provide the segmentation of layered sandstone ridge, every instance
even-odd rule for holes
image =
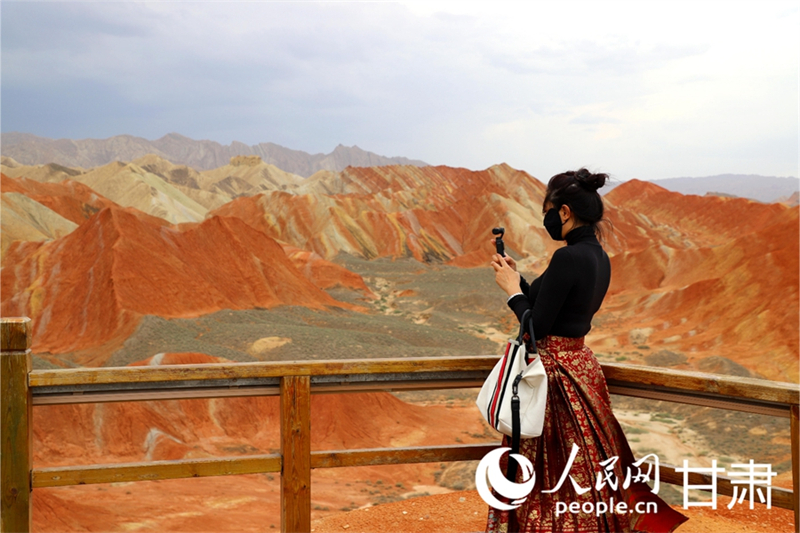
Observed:
[[[212,213],[238,217],[276,239],[330,258],[342,252],[370,259],[381,257],[412,257],[421,261],[443,261],[459,266],[486,265],[491,227],[502,226],[507,230],[506,244],[511,252],[540,260],[547,251],[555,248],[554,243],[545,239],[545,233],[541,226],[541,207],[544,191],[543,184],[526,173],[504,165],[497,165],[482,172],[446,167],[396,167],[350,168],[340,173],[324,173],[313,176],[292,191],[273,191],[256,196],[238,198]]]
[[[173,185],[161,176],[148,171],[135,163],[112,162],[104,166],[87,170],[63,167],[53,164],[31,167],[17,164],[4,158],[2,169],[3,173],[10,177],[24,177],[28,179],[46,183],[56,183],[66,180],[78,182],[87,186],[97,193],[124,207],[132,207],[138,210],[173,223],[192,222],[202,221],[208,212],[208,208],[188,195],[199,196],[188,192],[192,187],[185,188]],[[230,198],[223,198],[221,202],[211,196],[207,203],[214,206],[220,205]]]
[[[56,354],[120,343],[131,334],[142,316],[191,317],[226,309],[271,308],[280,305],[299,305],[319,309],[329,306],[354,308],[336,301],[305,277],[274,240],[235,218],[215,216],[199,224],[180,229],[131,209],[112,206],[103,208],[66,236],[47,242],[14,242],[3,257],[2,284],[2,315],[7,316],[30,316],[33,320],[34,351]],[[99,365],[104,361],[90,359],[79,363]],[[358,287],[358,281],[351,276],[345,283]]]
[[[633,342],[635,336],[638,344],[664,344],[682,352],[719,352],[766,377],[797,382],[798,306],[798,208],[777,204],[763,204],[739,198],[684,196],[645,182],[631,181],[609,193],[606,200],[615,208],[610,217],[616,229],[612,238],[621,252],[612,257],[612,284],[604,308],[617,319],[636,326],[627,339],[617,336],[611,343]]]
[[[69,168],[54,164],[31,166],[22,165],[7,157],[3,157],[2,172],[10,177],[24,177],[31,180],[47,183],[55,183],[67,180],[80,182],[124,207],[131,207],[173,223],[198,222],[205,218],[209,210],[218,208],[238,196],[255,194],[272,190],[282,190],[299,185],[304,180],[299,176],[285,172],[274,166],[263,162],[258,156],[243,156],[233,157],[229,164],[202,173],[183,165],[176,165],[151,153],[128,163],[115,161],[101,167],[86,170],[81,168]]]
[[[500,224],[508,228],[508,245],[523,255],[539,255],[554,248],[540,226],[540,207],[543,194],[543,185],[525,173],[501,164],[479,172],[444,167],[395,167],[349,168],[340,173],[322,171],[306,179],[284,172],[254,156],[232,158],[228,165],[204,172],[177,165],[151,154],[128,163],[114,162],[95,169],[68,168],[55,165],[26,166],[4,157],[2,168],[5,175],[43,182],[79,181],[122,207],[130,207],[173,223],[197,222],[212,214],[234,213],[274,238],[329,259],[342,252],[369,258],[388,256],[412,256],[420,260],[457,260],[458,266],[475,266],[484,262],[486,228]],[[476,202],[476,194],[486,197]]]
[[[112,207],[116,203],[97,193],[89,187],[81,183],[67,179],[56,182],[44,182],[23,177],[16,179],[10,178],[4,174],[0,174],[0,187],[2,194],[11,193],[17,193],[22,194],[54,211],[77,225],[81,224],[104,207]]]
[[[16,192],[4,192],[0,201],[2,213],[0,220],[0,257],[14,241],[39,241],[50,240],[61,237],[73,231],[77,225],[40,203],[23,194]]]

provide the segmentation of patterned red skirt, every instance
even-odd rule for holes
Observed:
[[[548,377],[548,395],[543,432],[540,437],[521,440],[520,453],[528,458],[533,465],[536,479],[533,491],[519,507],[510,511],[501,511],[490,507],[486,529],[487,533],[540,532],[671,532],[688,518],[673,509],[657,496],[644,481],[634,482],[623,488],[628,467],[635,475],[634,458],[626,438],[612,411],[606,382],[597,359],[582,339],[548,336],[536,343]],[[574,442],[579,448],[567,475],[557,492],[541,492],[557,487],[571,455]],[[501,461],[502,470],[506,472],[508,457],[506,453]],[[602,479],[618,482],[598,483],[598,471],[603,473]],[[522,469],[518,469],[516,483],[523,483]],[[510,437],[505,436],[501,446],[511,447]],[[619,511],[627,508],[628,512],[603,511],[604,505]],[[619,460],[606,462],[607,467],[600,464],[614,456]],[[640,469],[646,473],[646,465]]]

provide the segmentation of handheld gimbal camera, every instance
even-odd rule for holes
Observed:
[[[495,244],[497,252],[500,256],[505,256],[504,251],[504,246],[503,237],[505,230],[503,227],[492,228],[492,234],[497,236],[495,239]]]

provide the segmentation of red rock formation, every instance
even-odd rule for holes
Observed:
[[[665,343],[681,351],[708,354],[719,352],[771,379],[797,381],[798,311],[798,255],[798,209],[778,204],[763,204],[745,199],[710,196],[684,196],[645,182],[631,181],[619,186],[607,196],[610,203],[616,207],[611,216],[615,226],[613,241],[624,250],[612,257],[612,283],[604,309],[622,321],[618,341],[627,343],[625,329],[646,328],[652,330],[647,343]]]
[[[16,192],[21,193],[42,204],[69,220],[79,225],[103,208],[117,206],[114,202],[98,194],[87,186],[78,182],[67,180],[59,182],[40,182],[22,177],[18,178],[10,178],[4,174],[0,174],[0,189],[4,192]],[[142,217],[147,217],[154,223],[160,220],[142,213]]]
[[[788,208],[781,204],[766,204],[742,198],[729,198],[714,196],[685,195],[665,189],[652,183],[636,180],[631,180],[615,188],[605,198],[608,202],[640,217],[637,225],[659,230],[663,237],[678,232],[682,238],[697,246],[711,246],[725,243],[743,235],[757,230],[775,222]],[[625,251],[634,251],[634,247],[627,245]]]
[[[544,230],[532,221],[540,220],[544,186],[526,173],[501,165],[479,172],[447,167],[395,167],[349,168],[338,174],[329,174],[300,188],[305,194],[291,194],[287,192],[272,192],[252,197],[239,198],[211,213],[240,218],[275,239],[329,258],[344,252],[369,258],[410,256],[420,260],[456,261],[460,266],[486,265],[492,226],[505,226],[508,230],[506,240],[509,247],[520,252],[545,251],[549,245],[543,240]]]
[[[38,352],[63,353],[120,342],[132,333],[142,315],[150,314],[166,317],[191,317],[226,309],[270,308],[279,305],[301,305],[321,309],[327,306],[352,307],[336,301],[303,277],[286,256],[278,243],[236,218],[215,217],[183,230],[148,223],[134,210],[113,207],[101,210],[69,235],[47,243],[13,243],[4,259],[2,275],[2,315],[7,316],[30,316],[33,320],[33,351]]]

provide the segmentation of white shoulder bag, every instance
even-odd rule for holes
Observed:
[[[512,437],[512,453],[518,453],[520,437],[529,438],[540,436],[542,432],[547,398],[547,376],[536,347],[532,320],[529,310],[524,313],[521,321],[519,337],[509,340],[505,352],[493,369],[480,390],[476,403],[486,421],[497,431]],[[533,347],[533,353],[528,355],[523,337],[526,323]]]

